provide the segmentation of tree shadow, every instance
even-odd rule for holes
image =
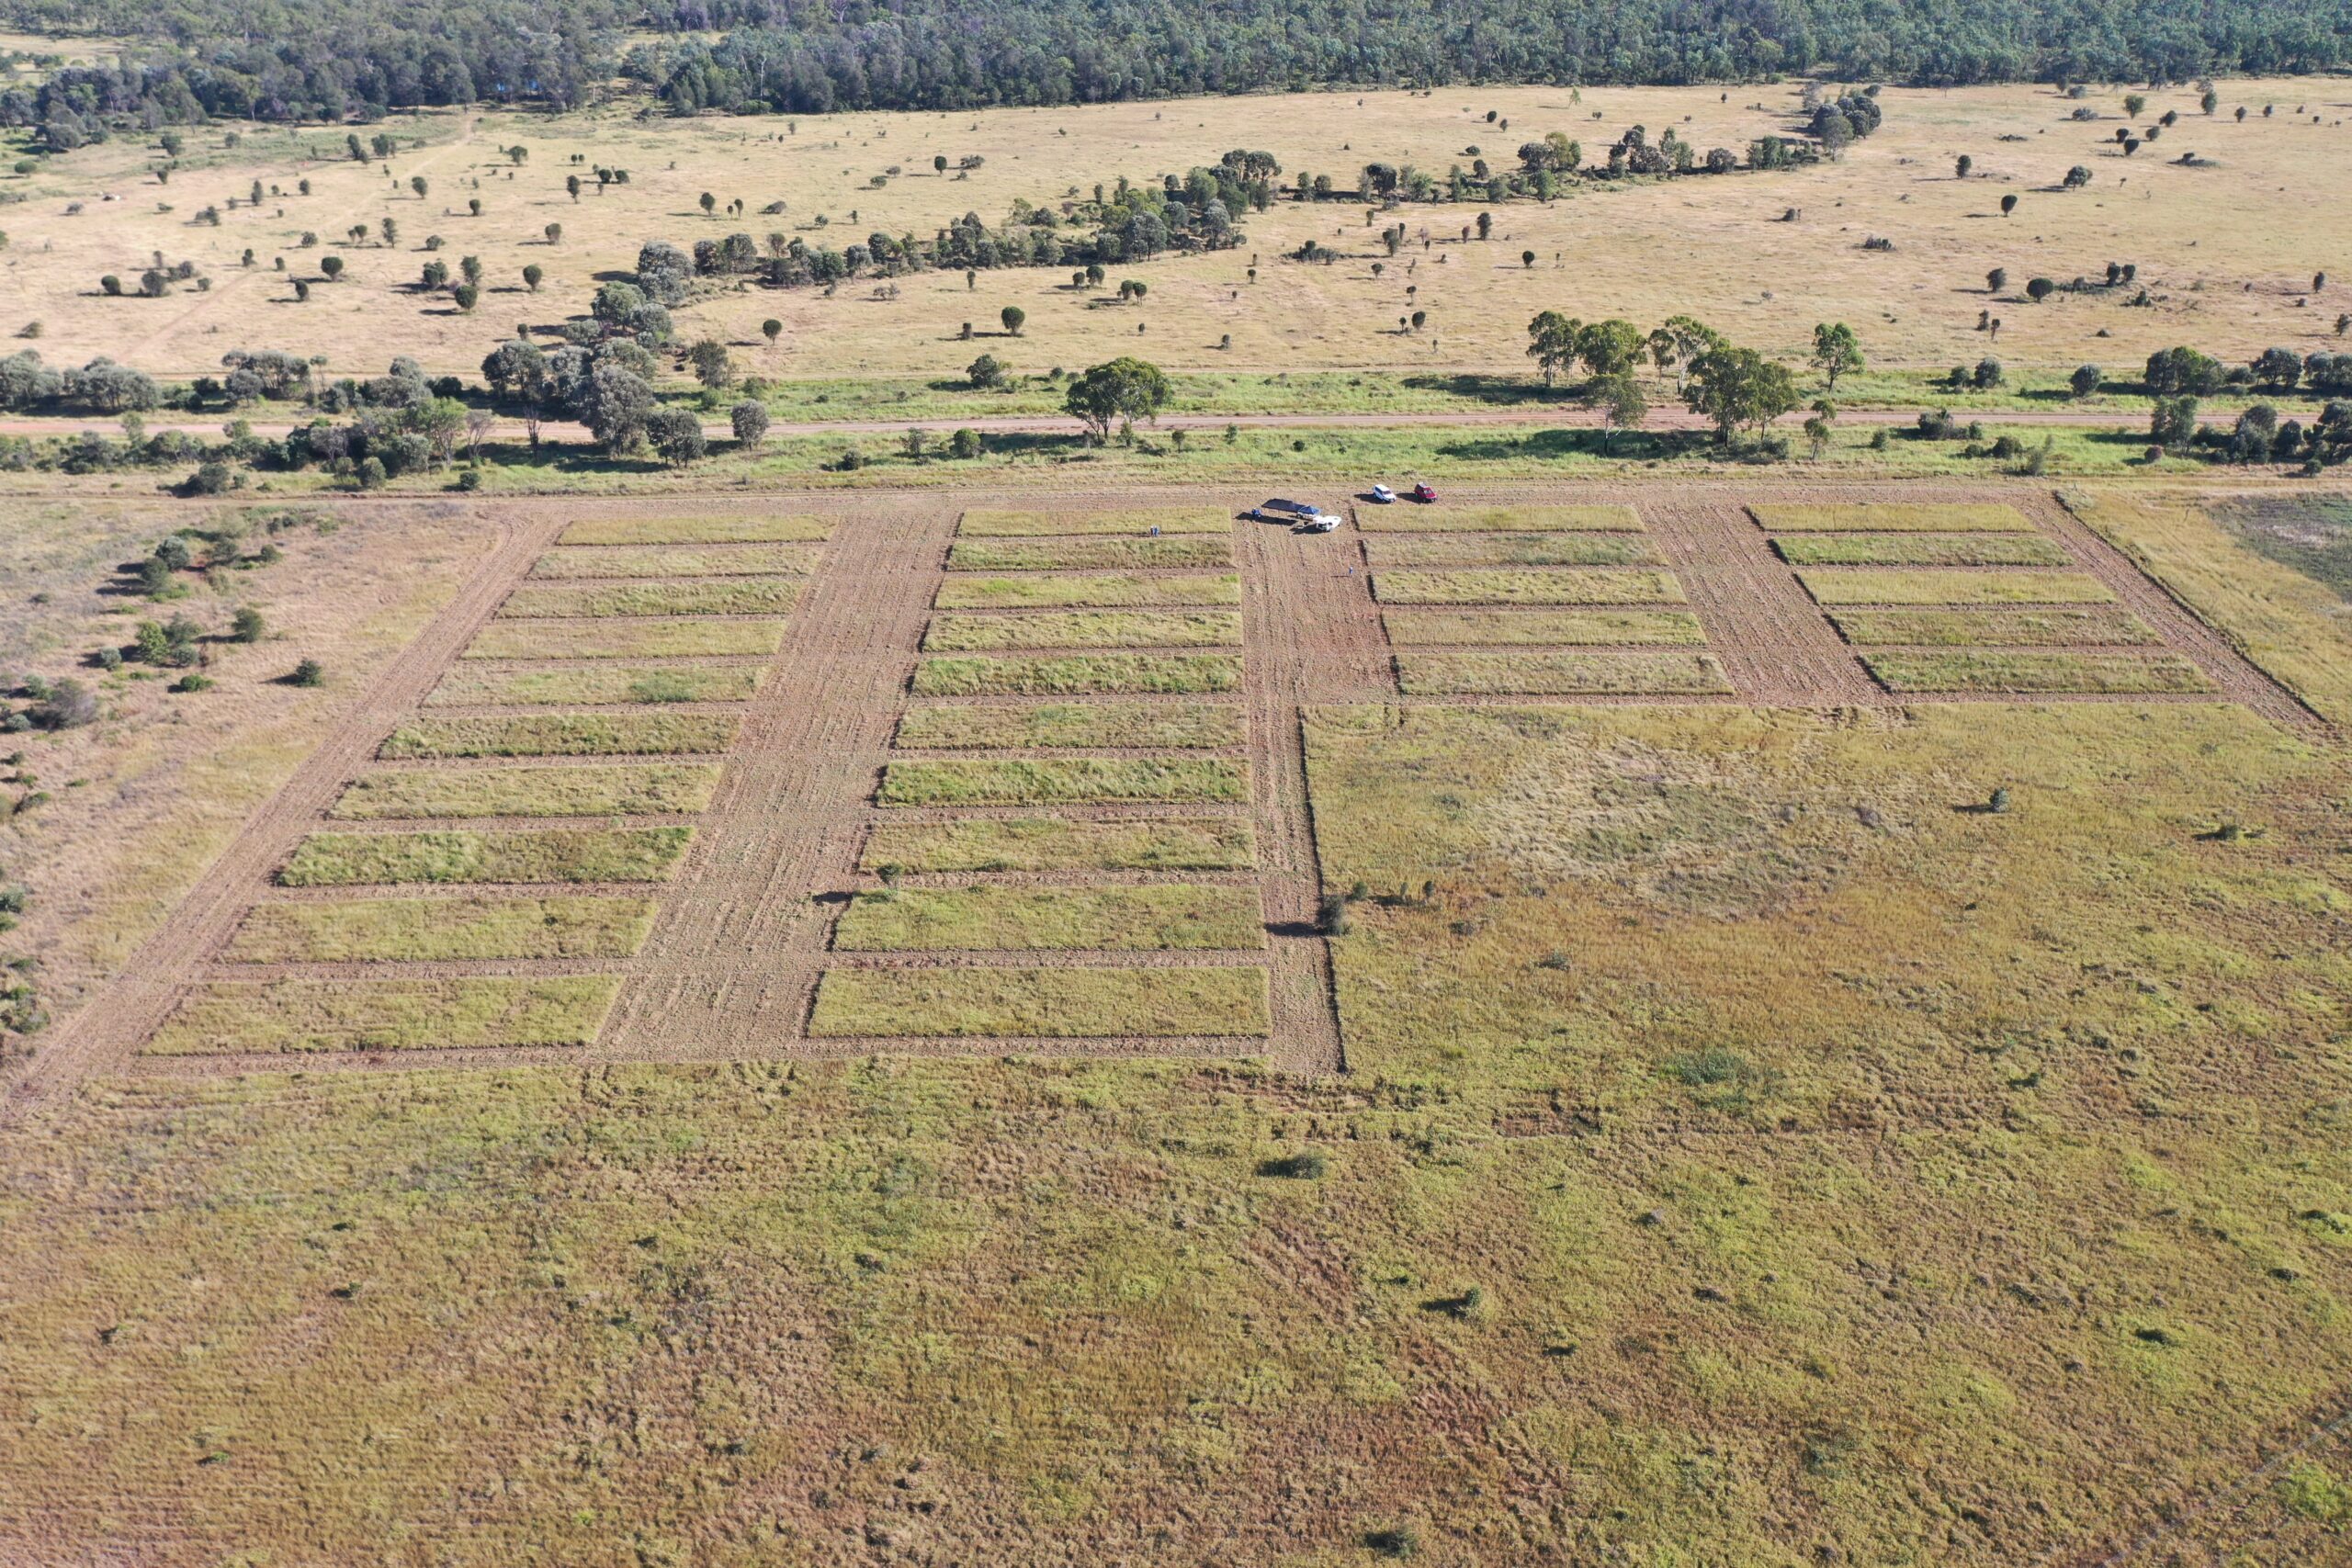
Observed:
[[[1529,404],[1567,403],[1574,400],[1574,392],[1567,387],[1546,388],[1537,383],[1497,374],[1461,372],[1455,373],[1407,376],[1401,384],[1412,389],[1439,391],[1455,397],[1498,406],[1523,406]]]

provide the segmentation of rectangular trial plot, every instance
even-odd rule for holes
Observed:
[[[1829,619],[1849,643],[1858,646],[1913,645],[1959,647],[1975,646],[1996,647],[2137,646],[2157,643],[2159,636],[2135,615],[2120,608],[2089,609],[1840,611]]]
[[[2196,665],[2175,654],[2143,656],[2125,653],[1954,651],[1926,653],[1871,652],[1862,656],[1865,665],[1881,683],[1896,693],[2083,694],[2086,694],[2202,693],[2215,689]]]
[[[1511,652],[1399,654],[1397,661],[1401,690],[1408,695],[1476,694],[1589,695],[1690,695],[1728,694],[1732,689],[1716,660],[1707,654]]]
[[[911,691],[918,696],[988,695],[1053,695],[1225,693],[1238,688],[1241,676],[1241,659],[1234,654],[1154,655],[1098,653],[1058,657],[1046,656],[1025,658],[933,657],[922,660],[913,678]]]
[[[1825,605],[1879,604],[1894,605],[2110,603],[2114,594],[2093,577],[2079,572],[2025,570],[1972,571],[1954,570],[1810,569],[1799,572],[1799,580],[1816,602]]]
[[[944,579],[934,597],[936,609],[1093,607],[1109,608],[1192,604],[1213,605],[1239,604],[1239,582],[1237,574],[1198,573],[1159,576],[1102,571],[1098,573],[1042,573],[1012,576],[950,575]]]
[[[929,823],[878,823],[871,829],[861,855],[861,868],[870,873],[1055,872],[1097,870],[1197,872],[1250,870],[1254,867],[1254,834],[1247,818],[1151,818],[1079,820],[1058,818],[986,818]]]
[[[1195,758],[899,761],[888,763],[876,799],[882,806],[1032,805],[1124,802],[1189,803],[1239,801],[1247,796],[1247,766],[1237,759]]]
[[[1179,535],[1167,536],[1056,538],[1039,537],[999,540],[958,539],[951,547],[946,565],[950,572],[1004,572],[1130,569],[1161,570],[1231,567],[1235,561],[1229,535]]]
[[[1374,596],[1385,604],[1680,604],[1685,596],[1672,574],[1662,570],[1390,570],[1374,574]]]
[[[951,1037],[985,1036],[1050,1038],[1262,1035],[1269,1032],[1265,971],[1260,967],[1198,967],[1150,968],[831,970],[822,978],[809,1028],[813,1036]]]
[[[830,536],[833,524],[824,519],[799,513],[761,516],[591,519],[571,523],[558,540],[564,546],[797,542],[822,541]]]
[[[1241,643],[1241,621],[1236,612],[1071,611],[994,615],[935,615],[925,634],[922,646],[926,651],[975,651],[1021,649],[1230,647]]]
[[[683,825],[642,829],[447,831],[404,833],[322,832],[304,839],[279,871],[276,881],[287,886],[428,884],[513,884],[658,881],[666,877],[690,840],[692,829]]]
[[[232,963],[382,962],[487,959],[624,957],[638,952],[650,930],[655,906],[650,898],[557,896],[541,897],[389,898],[261,904],[250,910],[220,956]]]
[[[842,912],[832,942],[841,951],[960,951],[1244,949],[1264,945],[1263,917],[1253,887],[1162,886],[1101,888],[986,886],[948,889],[904,889],[861,895]]]
[[[1773,533],[1824,532],[2033,532],[2035,526],[2015,508],[2005,503],[1875,503],[1855,504],[1757,503],[1747,509],[1766,530]]]
[[[403,722],[383,743],[378,754],[388,761],[512,756],[697,754],[723,751],[731,739],[739,721],[734,715],[623,713],[535,715],[492,717],[424,717]]]
[[[899,719],[894,744],[902,749],[926,750],[1136,748],[1141,749],[1199,749],[1239,746],[1244,739],[1243,714],[1236,705],[1209,702],[1100,702],[934,706],[910,709]]]
[[[609,976],[530,978],[482,977],[447,980],[218,982],[198,986],[184,998],[142,1049],[154,1055],[340,1051],[459,1049],[524,1046],[584,1046],[593,1043],[618,986]]]
[[[976,509],[966,512],[959,520],[958,536],[971,538],[1057,536],[1150,536],[1156,527],[1160,535],[1228,534],[1234,525],[1234,514],[1216,508],[1183,508],[1180,509],[1125,509],[1098,512],[1058,512],[1023,510]]]
[[[780,619],[749,621],[619,622],[596,620],[493,621],[480,631],[460,656],[467,660],[659,659],[699,657],[770,657],[779,649],[786,624]]]
[[[523,583],[499,606],[498,617],[513,619],[575,617],[728,615],[772,615],[791,608],[803,581],[797,578],[744,578],[636,583]]]
[[[759,668],[691,667],[651,668],[607,665],[569,670],[503,671],[459,666],[443,678],[424,701],[424,706],[662,704],[685,702],[745,702],[754,694],[764,671]]]
[[[1564,611],[1503,610],[1389,610],[1383,615],[1390,641],[1398,646],[1464,645],[1552,645],[1573,646],[1645,645],[1699,645],[1705,640],[1700,618],[1687,611],[1600,610]]]
[[[1600,504],[1590,505],[1453,506],[1449,505],[1367,507],[1358,511],[1358,525],[1366,531],[1461,532],[1638,532],[1644,525],[1631,505]]]
[[[497,817],[595,817],[698,813],[707,808],[719,772],[714,763],[611,766],[529,766],[453,769],[377,770],[352,780],[327,815],[346,820]]]
[[[1646,536],[1606,534],[1494,535],[1461,534],[1457,535],[1370,537],[1363,542],[1367,558],[1374,570],[1416,568],[1469,566],[1639,566],[1661,564],[1662,558]]]
[[[2037,534],[1894,534],[1806,535],[1775,538],[1773,547],[1782,559],[1793,565],[1984,566],[2064,567],[2070,558],[2057,541]]]
[[[544,581],[614,578],[678,578],[781,574],[802,575],[813,570],[820,554],[814,547],[789,545],[747,545],[709,547],[559,547],[539,558],[528,575]]]

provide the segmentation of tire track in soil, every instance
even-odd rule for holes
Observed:
[[[1650,535],[1663,550],[1738,698],[1754,703],[1802,706],[1884,705],[1894,700],[1870,678],[1786,565],[1772,553],[1766,536],[1739,501],[1722,499],[1641,506]]]
[[[496,525],[504,536],[427,629],[391,659],[348,713],[234,838],[165,920],[128,959],[111,980],[49,1038],[0,1102],[0,1125],[31,1108],[54,1100],[94,1074],[120,1070],[168,1012],[202,961],[217,949],[267,886],[267,878],[299,840],[318,826],[324,811],[393,727],[411,713],[563,526],[560,518],[542,516]]]

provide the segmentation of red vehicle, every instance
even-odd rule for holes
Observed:
[[[1409,493],[1414,502],[1423,503],[1431,503],[1437,500],[1437,491],[1430,485],[1424,482],[1415,484]]]

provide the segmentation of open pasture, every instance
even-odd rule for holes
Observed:
[[[1798,578],[1815,600],[1824,605],[1960,605],[2105,604],[2113,601],[2113,592],[2092,576],[2079,572],[2028,570],[2003,570],[1830,569],[1802,570]]]
[[[1383,616],[1390,642],[1400,647],[1516,645],[1596,647],[1617,645],[1698,645],[1706,640],[1699,617],[1686,611],[1611,610],[1389,610]]]
[[[922,641],[925,651],[956,652],[1024,649],[1238,647],[1241,641],[1241,617],[1230,612],[1069,611],[987,615],[943,614],[933,620]]]
[[[707,621],[563,620],[495,620],[483,626],[460,655],[468,660],[663,659],[703,657],[769,657],[780,647],[786,623],[775,619]]]
[[[823,518],[799,514],[589,518],[571,524],[559,537],[560,545],[570,547],[685,546],[817,543],[830,537],[833,525]],[[687,552],[690,557],[700,557],[704,552]],[[794,558],[806,558],[798,551]]]
[[[1845,640],[1856,646],[2003,647],[2140,646],[2159,641],[2154,630],[2130,612],[2113,608],[2054,609],[2012,610],[1845,610],[1829,617]]]
[[[614,578],[679,578],[779,575],[804,575],[814,570],[820,553],[810,545],[752,545],[699,547],[644,546],[572,547],[553,549],[535,562],[529,575],[534,579],[560,581]]]
[[[1659,570],[1392,570],[1374,574],[1374,594],[1383,604],[1558,605],[1682,604],[1683,591],[1672,573]]]
[[[1239,581],[1232,574],[1197,573],[1172,575],[1101,572],[1097,573],[1040,573],[1009,576],[950,574],[942,583],[933,602],[940,610],[1043,608],[1078,606],[1108,608],[1177,605],[1227,605],[1239,604]]]
[[[1643,525],[1637,511],[1630,505],[1444,505],[1431,506],[1368,507],[1359,511],[1358,525],[1367,532],[1489,532],[1494,533],[1638,532]]]
[[[499,608],[499,615],[512,619],[637,616],[752,615],[775,615],[791,609],[803,586],[797,578],[692,579],[684,581],[526,583],[517,588]]]
[[[988,886],[949,889],[903,889],[860,895],[844,909],[834,930],[833,947],[843,952],[1069,950],[1142,951],[1185,949],[1235,950],[1262,946],[1264,938],[1256,890],[1249,887],[1161,885],[1146,886],[1037,888]]]
[[[1397,569],[1492,566],[1505,567],[1657,566],[1663,561],[1653,543],[1645,536],[1611,534],[1451,534],[1369,536],[1364,542],[1365,556],[1374,572]]]
[[[1874,502],[1867,503],[1754,503],[1747,509],[1762,527],[1773,534],[1820,533],[2032,533],[2035,526],[2013,506],[1996,502]]]
[[[723,751],[733,738],[739,719],[725,714],[621,712],[489,716],[445,716],[414,718],[396,728],[379,748],[379,755],[387,760],[406,760],[540,756],[697,754]]]
[[[603,976],[489,977],[442,980],[214,982],[198,987],[184,999],[144,1047],[148,1055],[288,1054],[334,1051],[434,1050],[528,1046],[582,1046],[592,1043],[615,994],[616,981]]]
[[[736,703],[748,701],[756,691],[764,671],[754,667],[614,667],[607,665],[578,669],[502,671],[460,667],[444,677],[425,699],[425,706],[652,705],[694,702]]]
[[[992,1036],[1025,1038],[1262,1036],[1269,1030],[1265,970],[1254,967],[1012,968],[828,970],[820,985],[809,1027],[814,1035],[924,1037]]]
[[[639,829],[500,829],[373,833],[320,832],[305,838],[277,874],[279,885],[293,887],[407,884],[521,884],[572,882],[650,882],[663,879],[684,849],[693,830],[682,825]]]
[[[224,962],[250,964],[625,957],[639,949],[650,927],[654,905],[646,898],[573,896],[529,897],[395,898],[262,903],[250,910],[220,954]]]
[[[2064,567],[2069,559],[2064,548],[2053,540],[2038,535],[1988,533],[1937,535],[1913,533],[1813,535],[1775,538],[1772,547],[1781,558],[1795,566],[1857,566],[1979,567],[2000,566]]]
[[[1728,694],[1732,689],[1719,663],[1709,654],[1517,651],[1506,653],[1402,653],[1397,658],[1399,682],[1406,694],[1416,696],[1507,694],[1579,695],[1709,695]]]
[[[707,808],[718,774],[716,763],[663,762],[648,764],[379,769],[360,773],[345,787],[327,814],[346,820],[494,817],[600,817],[698,813]]]
[[[925,807],[956,805],[1047,805],[1133,802],[1176,803],[1228,803],[1246,797],[1247,765],[1234,759],[1182,757],[1167,759],[1089,759],[895,761],[887,765],[876,801],[886,807]]]
[[[894,743],[901,749],[932,750],[1138,748],[1142,749],[1217,749],[1238,747],[1244,739],[1242,712],[1229,702],[1113,702],[957,705],[946,704],[911,708],[899,718]]]
[[[876,822],[861,849],[860,868],[871,874],[891,869],[913,873],[1052,873],[1094,871],[1205,873],[1250,870],[1257,863],[1251,824],[1245,818],[1153,818],[1083,819],[1039,817],[970,818],[940,822]]]
[[[1202,694],[1235,691],[1241,680],[1241,659],[1230,654],[1179,654],[1160,655],[1091,653],[1063,656],[988,658],[959,656],[927,657],[921,661],[912,679],[912,692],[920,696],[996,695],[1069,695],[1138,694]]]
[[[1182,534],[1158,537],[1053,537],[957,538],[951,547],[946,563],[949,572],[1108,571],[1106,570],[1159,571],[1232,567],[1234,560],[1230,537]]]
[[[1871,651],[1862,660],[1874,677],[1895,693],[2048,694],[2194,694],[2212,691],[2212,683],[2189,661],[2171,653],[2148,657],[2064,651],[1962,651],[1924,652]]]

